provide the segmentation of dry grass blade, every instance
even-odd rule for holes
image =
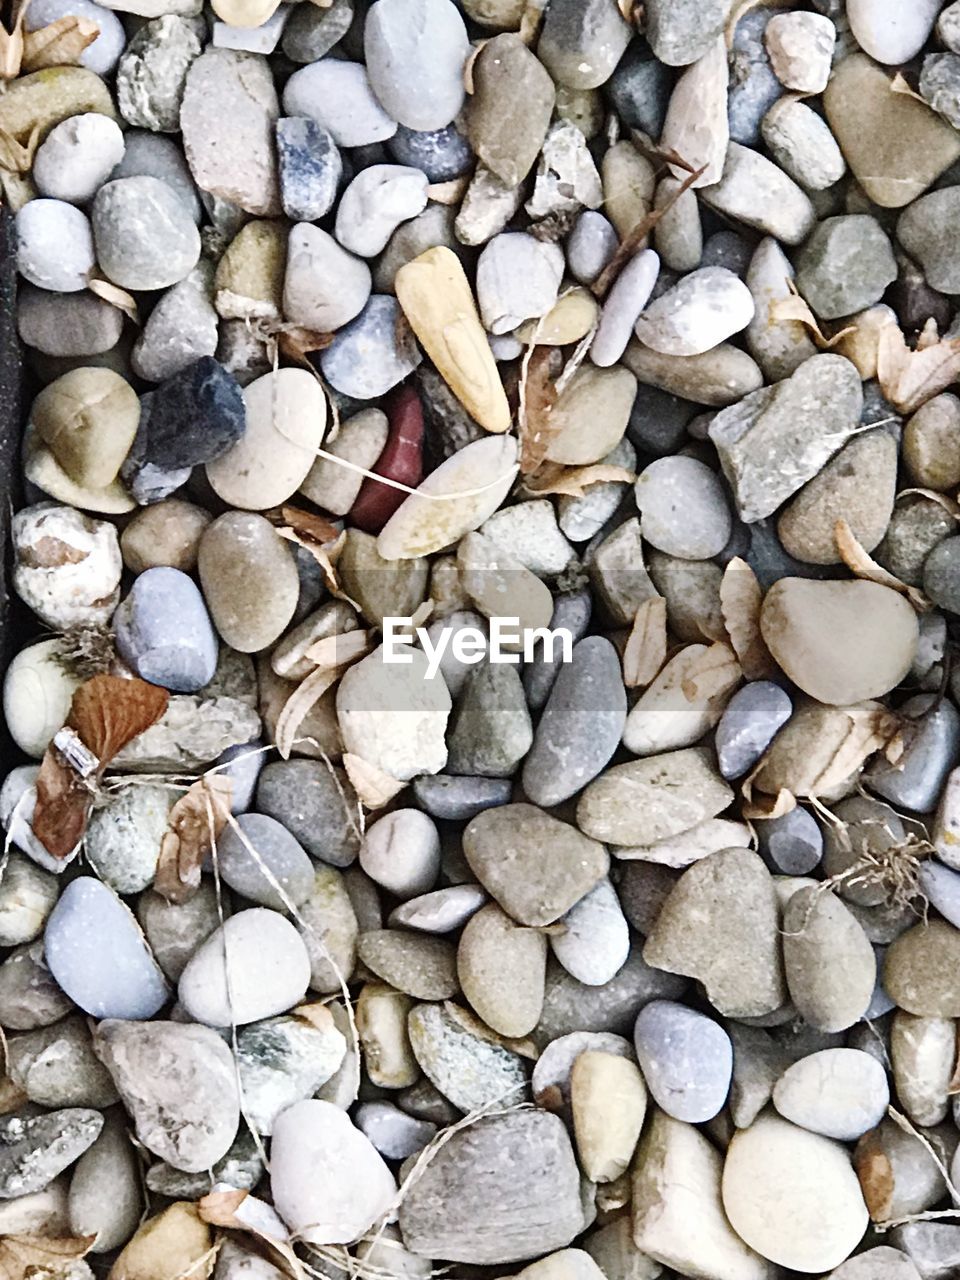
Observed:
[[[631,631],[624,650],[622,661],[625,686],[629,688],[644,687],[653,681],[665,662],[667,650],[667,624],[666,601],[662,596],[654,596],[644,601],[638,606]]]
[[[25,1280],[35,1274],[42,1274],[45,1278],[70,1274],[70,1263],[83,1258],[96,1242],[97,1236],[71,1237],[55,1237],[27,1234],[13,1234],[0,1237],[0,1280]]]
[[[363,630],[358,630],[325,637],[315,642],[304,651],[303,657],[313,662],[319,667],[339,668],[348,665],[369,652],[371,645],[369,633]]]
[[[200,885],[202,863],[225,827],[229,818],[233,787],[229,775],[210,773],[200,777],[174,805],[168,817],[168,828],[162,839],[154,887],[168,902],[181,903],[190,898]]]
[[[730,642],[747,679],[764,679],[776,674],[778,669],[761,635],[759,619],[763,596],[759,583],[751,567],[741,557],[734,557],[728,563],[722,577],[720,588],[721,611]]]
[[[340,673],[336,668],[320,667],[303,679],[284,704],[276,723],[275,742],[278,752],[283,759],[289,759],[299,727],[317,701],[337,682]]]
[[[911,413],[954,382],[960,373],[960,338],[939,339],[930,331],[917,345],[917,350],[910,351],[900,327],[892,324],[882,329],[879,335],[877,351],[877,378],[885,398],[901,413]]]
[[[606,464],[594,464],[580,467],[553,466],[524,481],[524,488],[530,493],[539,496],[554,494],[581,497],[586,489],[592,485],[605,482],[633,483],[636,479],[636,474],[622,467]]]
[[[342,763],[347,776],[363,806],[370,810],[375,810],[383,807],[403,789],[404,784],[357,755],[352,753],[344,753]]]
[[[100,35],[99,25],[87,18],[71,15],[62,17],[35,31],[27,33],[23,38],[22,63],[24,72],[32,72],[51,67],[65,65],[78,65],[82,54]]]
[[[931,603],[920,590],[904,583],[872,559],[855,536],[846,520],[841,518],[835,522],[834,535],[839,553],[844,563],[860,578],[888,588],[904,595],[919,613],[926,612],[932,607]]]
[[[648,234],[673,205],[702,174],[706,168],[706,164],[693,171],[680,156],[674,156],[670,162],[690,171],[668,201],[659,208],[650,210],[632,229],[619,245],[609,262],[591,286],[591,290],[598,299],[604,298],[614,282],[628,262],[641,247]]]
[[[119,309],[134,323],[139,325],[139,315],[136,302],[132,295],[111,282],[100,278],[94,277],[88,281],[88,289],[97,296]]]
[[[333,542],[319,544],[312,539],[303,536],[290,526],[277,528],[278,535],[301,546],[311,554],[321,567],[328,588],[333,594],[345,599],[347,598],[341,595],[340,586],[335,567],[346,538],[345,532],[339,534]]]
[[[896,502],[905,496],[914,495],[921,496],[939,504],[952,518],[960,520],[960,504],[957,500],[942,492],[920,487],[909,487],[897,493]]]
[[[519,388],[518,429],[520,441],[520,470],[522,475],[530,475],[542,465],[548,452],[551,438],[555,431],[551,426],[550,417],[559,397],[554,380],[560,370],[561,356],[556,348],[535,345],[536,333],[522,361]]]

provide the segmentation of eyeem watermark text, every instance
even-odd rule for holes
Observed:
[[[424,627],[413,628],[410,617],[384,617],[382,627],[384,664],[410,664],[413,660],[411,646],[418,642],[428,660],[426,677],[431,678],[438,672],[442,660],[448,649],[453,657],[462,664],[471,665],[487,660],[491,663],[517,664],[541,658],[547,661],[567,663],[572,660],[573,636],[567,628],[521,628],[518,617],[490,617],[488,634],[477,627],[442,628],[434,640]]]

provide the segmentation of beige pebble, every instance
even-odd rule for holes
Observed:
[[[897,1096],[909,1118],[916,1126],[929,1127],[940,1124],[946,1117],[950,1103],[950,1089],[957,1052],[956,1024],[951,1017],[920,1017],[897,1008],[892,1018],[890,1030],[890,1057]]]
[[[228,246],[217,266],[214,282],[214,300],[217,313],[224,319],[254,319],[279,320],[282,312],[282,294],[287,251],[286,229],[282,224],[268,220],[253,220],[243,226]]]
[[[383,983],[369,981],[363,988],[357,1001],[356,1020],[363,1050],[364,1065],[372,1083],[381,1088],[396,1089],[408,1087],[416,1082],[420,1075],[420,1070],[412,1050],[407,1032],[407,1015],[415,1003],[412,999]]]
[[[916,485],[940,491],[954,489],[960,482],[960,399],[953,393],[943,392],[924,403],[907,421],[903,434],[903,457],[911,478]]]
[[[140,417],[140,405],[136,392],[123,377],[107,368],[81,367],[68,372],[43,389],[33,402],[30,419],[38,434],[69,478],[79,485],[102,489],[114,481],[135,437]]]
[[[605,212],[622,240],[651,210],[655,189],[655,172],[652,164],[628,140],[613,144],[604,154],[601,169]],[[645,247],[646,241],[637,247]]]
[[[212,519],[209,512],[187,501],[172,498],[141,509],[121,533],[120,542],[124,565],[136,575],[152,567],[167,566],[189,573],[196,567],[200,539]]]
[[[578,342],[595,326],[599,315],[599,305],[588,289],[581,286],[571,287],[565,282],[561,287],[560,296],[552,308],[539,320],[528,320],[515,331],[516,338],[526,345],[533,341],[538,345],[563,346]]]
[[[367,470],[372,469],[387,442],[388,422],[386,415],[379,409],[369,408],[360,411],[342,423],[335,440],[327,443],[326,450],[337,458]],[[316,459],[300,487],[300,491],[310,500],[333,515],[342,516],[349,512],[366,478],[360,473],[331,460],[321,457]]]
[[[33,426],[28,423],[23,440],[23,460],[25,477],[46,494],[62,503],[80,510],[112,515],[124,514],[135,509],[136,504],[118,478],[103,487],[79,485],[69,477],[57,461],[50,449],[43,443]]]
[[[253,513],[232,511],[216,519],[203,534],[199,545],[198,560],[199,575],[206,603],[219,634],[230,647],[244,653],[257,652],[275,641],[287,626],[296,606],[300,587],[295,561],[289,546],[266,519]]]
[[[518,619],[514,632],[549,626],[553,611],[553,599],[549,588],[514,557],[500,549],[492,539],[481,533],[474,532],[466,535],[458,547],[457,558],[463,587],[478,611],[488,617]],[[522,648],[522,641],[504,646],[514,649]]]
[[[647,1108],[647,1090],[638,1067],[630,1059],[592,1049],[580,1054],[574,1063],[570,1081],[571,1101],[577,1150],[585,1175],[594,1182],[611,1182],[627,1170],[632,1160]]]
[[[144,1222],[116,1259],[110,1272],[110,1280],[169,1280],[173,1276],[188,1274],[196,1280],[205,1280],[214,1267],[213,1234],[208,1224],[201,1219],[196,1204],[176,1201],[163,1211]]]
[[[529,1034],[539,1021],[543,1003],[547,950],[546,937],[536,930],[519,926],[494,902],[484,907],[467,922],[460,939],[457,955],[457,973],[463,993],[476,1013],[495,1031],[504,1036],[518,1038]]]
[[[630,371],[618,365],[608,368],[601,368],[585,363],[575,373],[560,395],[550,415],[551,431],[547,456],[550,461],[577,466],[599,461],[615,448],[623,438],[637,391],[637,381]]]

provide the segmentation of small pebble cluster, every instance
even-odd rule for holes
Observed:
[[[6,724],[23,758],[0,786],[6,845],[0,877],[0,1272],[6,1280],[391,1280],[443,1274],[547,1280],[786,1280],[950,1280],[960,1275],[960,677],[954,665],[960,608],[960,200],[960,0],[827,0],[772,4],[710,0],[114,0],[31,0],[1,48],[0,189],[16,217],[19,331],[33,388],[22,448],[24,503],[12,518],[12,586],[31,616],[2,686]],[[541,643],[515,662],[473,661],[447,642],[505,619],[570,633],[570,659]],[[399,665],[387,661],[390,624],[404,617],[424,632]],[[157,710],[125,733],[134,701]]]

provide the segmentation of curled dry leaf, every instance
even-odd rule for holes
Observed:
[[[474,68],[476,61],[484,46],[489,42],[487,38],[476,41],[472,46],[471,51],[464,62],[462,75],[465,92],[469,95],[473,95],[475,91]]]
[[[847,325],[831,336],[824,335],[814,314],[792,280],[787,277],[786,282],[789,292],[787,297],[774,299],[769,306],[769,319],[774,323],[789,321],[799,322],[809,329],[817,346],[822,350],[829,350],[857,331],[855,325]]]
[[[631,631],[624,650],[622,659],[624,682],[628,688],[643,687],[650,684],[659,672],[666,660],[667,646],[667,616],[665,599],[658,595],[645,600],[638,606]]]
[[[760,792],[752,794],[750,800],[745,797],[742,809],[743,818],[750,820],[779,818],[797,807],[796,797],[787,789],[781,788],[776,796],[770,796]]]
[[[918,342],[916,350],[911,351],[899,326],[892,324],[880,330],[877,349],[877,377],[884,397],[901,413],[911,413],[955,381],[960,373],[960,338],[938,339],[928,330],[922,343]]]
[[[197,1211],[201,1219],[210,1225],[244,1233],[268,1261],[293,1280],[305,1280],[302,1263],[295,1253],[283,1226],[273,1210],[246,1191],[231,1188],[212,1191],[197,1202]]]
[[[78,65],[83,51],[96,40],[100,33],[99,25],[89,19],[72,15],[62,17],[35,31],[27,33],[23,39],[22,67],[25,72],[32,72],[55,66],[68,65]]]
[[[358,630],[325,637],[315,642],[305,650],[303,656],[323,668],[338,668],[348,665],[368,652],[371,646],[368,631]]]
[[[202,862],[220,836],[229,818],[233,787],[231,778],[224,774],[212,773],[200,777],[175,804],[168,815],[168,828],[162,839],[154,885],[155,889],[170,902],[180,903],[191,897],[200,884]]]
[[[301,537],[309,539],[320,545],[325,545],[337,539],[341,532],[325,517],[287,504],[269,510],[263,513],[275,525],[289,527]]]
[[[712,699],[718,695],[725,696],[739,681],[742,675],[741,667],[732,648],[724,642],[714,642],[690,666],[681,684],[683,695],[690,702]]]
[[[535,346],[536,332],[522,361],[519,388],[518,430],[520,442],[520,473],[529,476],[543,464],[555,428],[551,426],[550,417],[559,397],[554,379],[560,373],[561,357],[556,347]]]
[[[30,0],[24,0],[19,6],[15,6],[15,17],[10,31],[0,26],[0,79],[7,81],[15,79],[20,73],[24,47],[23,25]]]
[[[26,1234],[0,1236],[0,1280],[25,1280],[36,1273],[42,1273],[44,1278],[70,1274],[70,1263],[83,1258],[96,1242],[96,1236],[70,1237],[55,1237]]]
[[[344,753],[342,761],[345,772],[363,806],[370,810],[375,810],[383,807],[403,789],[404,784],[357,755],[352,753]]]
[[[121,310],[133,323],[139,325],[139,315],[136,302],[131,294],[111,282],[95,276],[88,281],[88,289],[102,299]]]
[[[567,467],[557,466],[546,469],[524,483],[524,488],[530,493],[540,496],[554,494],[581,497],[588,486],[603,482],[633,483],[636,479],[636,474],[623,467],[607,464],[593,464],[579,467]]]
[[[751,567],[741,557],[734,557],[729,561],[723,574],[720,586],[721,611],[730,642],[746,678],[751,680],[768,678],[777,673],[777,668],[761,635],[759,621],[762,593],[759,583]]]
[[[303,679],[285,703],[278,718],[275,733],[276,746],[282,758],[288,759],[295,743],[297,731],[308,713],[325,692],[339,679],[343,669],[370,650],[368,633],[363,630],[323,638],[306,650],[304,656],[317,663],[317,669]]]
[[[310,538],[302,536],[292,526],[277,527],[278,535],[301,546],[311,554],[321,567],[328,589],[339,598],[348,599],[341,593],[339,581],[335,569],[336,564],[346,539],[345,532],[339,534],[333,542],[320,544]]]
[[[926,612],[932,607],[931,603],[920,590],[904,583],[875,561],[870,556],[859,542],[845,519],[841,518],[834,523],[834,534],[837,547],[843,561],[858,577],[886,587],[906,596],[910,602],[918,612]]]
[[[314,373],[313,366],[307,359],[309,353],[323,350],[331,345],[334,335],[328,332],[314,330],[294,325],[283,325],[277,329],[276,334],[279,352],[285,357],[305,365]]]
[[[58,734],[45,752],[36,784],[37,797],[33,820],[33,832],[54,857],[66,857],[71,853],[84,833],[95,788],[109,763],[120,750],[163,716],[169,701],[169,692],[141,680],[98,675],[82,684],[74,694],[65,729],[72,730],[80,745],[96,759],[93,764],[79,752],[72,736]],[[57,745],[58,738],[64,749]]]
[[[0,168],[12,175],[28,174],[32,169],[35,153],[39,144],[40,132],[38,125],[32,131],[26,143],[20,143],[13,135],[0,128]]]
[[[923,104],[925,108],[929,108],[930,103],[912,88],[902,73],[898,71],[888,86],[891,92],[908,96]]]
[[[937,503],[953,518],[960,520],[960,503],[955,499],[944,493],[921,487],[909,487],[896,494],[896,502],[908,495],[919,495]]]

